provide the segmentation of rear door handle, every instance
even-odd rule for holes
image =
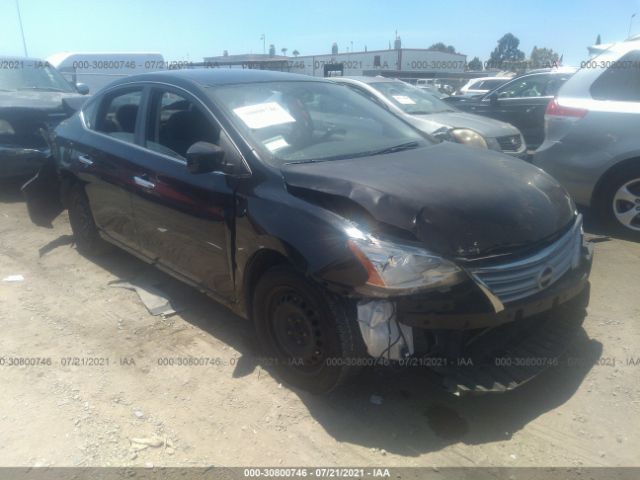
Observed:
[[[94,162],[88,155],[81,155],[79,156],[78,157],[78,161],[83,164],[87,166],[91,166],[95,163]]]
[[[152,182],[140,177],[134,175],[133,179],[135,184],[143,188],[148,189],[154,189],[156,185]]]

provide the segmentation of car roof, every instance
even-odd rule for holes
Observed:
[[[403,82],[400,80],[386,77],[378,76],[344,76],[342,77],[331,77],[331,80],[337,81],[341,81],[343,79],[349,81],[356,81],[361,82],[367,84],[385,82]]]
[[[247,69],[225,68],[192,68],[194,69],[173,70],[161,71],[127,76],[112,83],[111,86],[140,81],[160,82],[175,81],[187,81],[204,87],[213,86],[253,83],[277,81],[324,81],[323,79],[306,75],[264,70]]]

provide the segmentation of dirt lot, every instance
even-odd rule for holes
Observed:
[[[163,288],[186,310],[167,319],[151,316],[133,291],[110,287],[110,281],[135,278],[150,268],[129,255],[118,251],[97,261],[80,256],[72,244],[66,214],[57,219],[53,231],[32,226],[14,184],[0,186],[0,280],[14,274],[24,275],[24,282],[0,282],[0,355],[6,363],[0,367],[0,466],[106,466],[143,465],[198,466],[330,465],[447,466],[637,466],[640,447],[640,367],[629,362],[640,357],[640,244],[617,239],[599,238],[592,277],[592,296],[583,334],[572,347],[571,355],[580,359],[575,366],[562,366],[549,371],[514,392],[499,396],[455,398],[442,391],[427,372],[369,369],[354,385],[326,397],[316,397],[281,386],[256,360],[251,326],[204,296],[162,274]],[[161,366],[158,359],[190,356],[220,358],[220,366]],[[102,365],[62,365],[67,357],[105,358]],[[8,366],[10,357],[42,358],[45,363],[37,366]],[[381,406],[370,402],[372,393],[383,398]]]

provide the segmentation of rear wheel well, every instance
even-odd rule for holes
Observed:
[[[634,157],[622,161],[609,168],[599,179],[592,193],[591,204],[592,208],[598,206],[600,200],[606,185],[607,185],[610,180],[629,168],[640,165],[640,157]]]
[[[264,273],[273,267],[279,265],[287,264],[291,265],[291,262],[282,254],[274,250],[264,249],[255,253],[248,263],[245,270],[244,285],[246,311],[250,319],[252,314],[253,295],[256,287],[260,279]]]

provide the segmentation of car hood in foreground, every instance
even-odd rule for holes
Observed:
[[[490,118],[469,113],[455,111],[457,112],[445,112],[426,115],[412,115],[410,121],[415,126],[421,130],[431,133],[443,127],[462,128],[472,129],[484,137],[489,138],[520,134],[519,130],[511,124]]]
[[[36,90],[20,90],[8,92],[0,91],[0,109],[34,109],[44,111],[63,111],[63,102],[77,110],[88,97],[72,92],[56,92]]]
[[[552,238],[571,223],[575,214],[573,204],[566,191],[550,176],[530,164],[488,151],[479,150],[444,142],[434,146],[390,154],[351,159],[299,164],[289,164],[282,167],[283,176],[291,191],[318,192],[354,202],[373,216],[376,221],[410,232],[432,251],[449,257],[472,258],[495,254],[503,254],[529,247]]]

